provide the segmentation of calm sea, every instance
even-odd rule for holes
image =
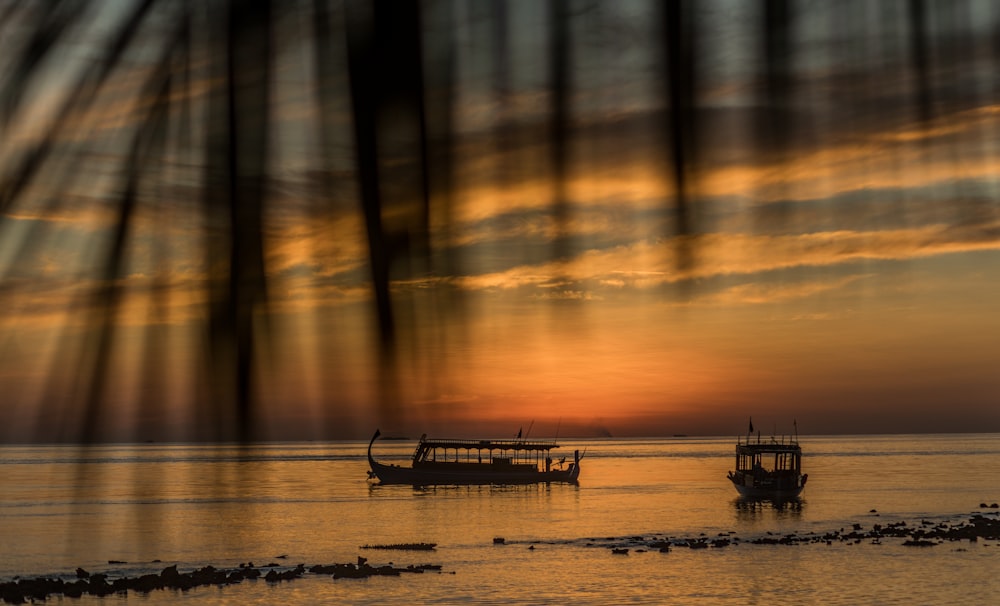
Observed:
[[[443,572],[352,580],[314,574],[281,585],[247,580],[240,585],[102,598],[84,596],[79,603],[315,604],[319,603],[496,604],[1000,604],[1000,545],[997,541],[949,542],[922,548],[902,546],[902,540],[764,545],[749,544],[755,538],[837,531],[897,522],[956,523],[975,512],[996,515],[979,504],[1000,501],[1000,435],[958,435],[801,437],[809,482],[800,502],[782,506],[741,502],[725,477],[732,465],[735,438],[563,440],[563,453],[586,449],[579,485],[414,488],[368,484],[364,443],[263,444],[245,447],[222,445],[0,446],[0,582],[17,576],[74,576],[75,568],[135,577],[176,563],[181,573],[201,566],[234,567],[243,562],[289,566],[353,562],[361,554],[373,564],[442,564]],[[636,551],[633,539],[715,538],[722,533],[742,541],[722,548]],[[375,444],[378,458],[403,463],[412,451],[413,442],[392,441]],[[360,545],[436,542],[431,552],[362,550]],[[628,555],[613,554],[610,547],[633,545]]]

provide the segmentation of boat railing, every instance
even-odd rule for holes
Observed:
[[[747,436],[744,441],[743,436],[737,436],[737,446],[765,446],[769,445],[778,446],[798,446],[799,444],[796,438],[785,436],[781,436],[780,440],[772,435],[769,439],[762,440],[758,434],[755,441],[751,436]]]
[[[530,440],[516,439],[486,440],[438,439],[430,439],[422,438],[420,444],[425,448],[460,448],[474,450],[547,450],[560,447],[553,441]]]
[[[538,465],[531,462],[521,462],[507,461],[502,464],[498,464],[494,461],[491,465],[484,462],[455,460],[447,461],[420,461],[414,462],[413,467],[416,469],[429,469],[439,467],[446,467],[452,470],[462,470],[477,471],[487,473],[491,470],[495,471],[506,470],[538,470]]]

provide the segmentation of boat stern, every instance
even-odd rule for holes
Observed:
[[[574,450],[574,461],[569,471],[569,482],[577,482],[579,477],[580,471],[580,465],[581,455],[579,450]]]

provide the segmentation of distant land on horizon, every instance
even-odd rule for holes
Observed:
[[[155,440],[129,441],[104,441],[88,443],[69,441],[11,441],[0,443],[0,447],[7,446],[67,446],[90,447],[135,445],[140,446],[205,445],[215,444],[221,445],[311,444],[332,442],[355,443],[367,443],[372,437],[354,437],[322,439],[302,438],[255,440],[244,442],[235,441],[189,440],[159,441]],[[522,439],[531,440],[649,440],[675,440],[728,439],[745,438],[745,434],[683,434],[661,435],[593,435],[573,434],[556,436],[549,434],[532,435]],[[921,431],[899,432],[863,432],[831,433],[820,432],[798,433],[799,439],[845,436],[935,436],[958,435],[1000,435],[1000,430],[986,430],[984,431],[951,431],[931,432]],[[514,436],[506,436],[494,434],[436,433],[427,436],[442,439],[514,439]],[[420,438],[411,436],[380,437],[378,441],[401,442],[415,442]],[[773,433],[761,431],[760,440],[788,438],[792,433]],[[757,432],[752,437],[756,438]]]

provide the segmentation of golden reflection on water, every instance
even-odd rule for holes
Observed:
[[[762,519],[766,516],[772,516],[779,519],[795,520],[801,517],[805,502],[802,498],[780,500],[752,499],[738,497],[733,500],[733,504],[736,510],[737,520],[744,522],[755,522]]]
[[[587,447],[579,485],[381,487],[367,482],[364,444],[270,445],[248,450],[182,446],[131,446],[89,450],[81,463],[78,451],[50,449],[5,450],[0,470],[6,491],[0,496],[1,576],[83,568],[103,569],[112,558],[154,570],[167,564],[232,566],[251,559],[259,566],[287,553],[288,564],[350,562],[362,553],[376,563],[436,563],[455,573],[347,583],[320,578],[295,581],[284,594],[262,585],[191,593],[206,603],[273,603],[276,594],[289,603],[584,603],[761,603],[775,601],[841,603],[891,603],[908,594],[919,603],[949,602],[946,583],[928,586],[927,577],[947,573],[952,584],[969,581],[973,599],[999,595],[1000,546],[987,541],[918,551],[895,544],[762,546],[747,541],[771,533],[821,533],[858,523],[866,527],[898,519],[942,518],[967,513],[981,502],[1000,501],[1000,437],[803,438],[809,483],[800,500],[778,503],[740,499],[725,477],[733,462],[733,442],[726,439],[568,442],[566,448]],[[722,536],[741,537],[739,545],[699,550],[676,546],[666,554],[628,542]],[[431,541],[439,547],[430,553],[359,551],[360,545]],[[403,462],[412,451],[412,443],[383,448],[385,458]],[[610,545],[630,544],[629,555],[613,555]],[[170,603],[166,593],[145,597],[149,604]]]

